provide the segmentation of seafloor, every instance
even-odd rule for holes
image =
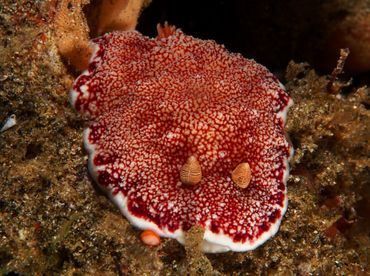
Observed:
[[[58,53],[53,34],[53,22],[57,1],[3,0],[0,4],[0,123],[4,123],[12,114],[16,114],[17,124],[0,134],[0,269],[2,275],[14,272],[20,275],[348,275],[370,275],[370,161],[369,156],[370,142],[370,104],[368,71],[356,72],[356,62],[349,70],[353,75],[341,75],[346,82],[353,76],[352,83],[342,89],[340,98],[327,92],[326,64],[333,60],[315,59],[315,53],[328,47],[330,30],[338,22],[370,8],[369,1],[274,1],[231,1],[226,4],[221,1],[206,1],[201,5],[195,1],[184,1],[183,8],[175,7],[171,1],[155,1],[141,16],[138,28],[146,35],[145,30],[155,29],[156,21],[169,20],[189,34],[199,37],[213,39],[266,65],[282,79],[295,102],[289,113],[286,128],[295,149],[288,185],[289,206],[278,233],[255,251],[241,253],[203,254],[195,249],[200,237],[199,229],[193,229],[185,248],[172,239],[164,239],[159,247],[147,247],[140,241],[140,231],[131,226],[118,210],[92,182],[87,169],[87,155],[82,146],[82,131],[90,123],[74,113],[69,105],[68,91],[78,72],[64,61]],[[370,27],[369,15],[363,25]]]

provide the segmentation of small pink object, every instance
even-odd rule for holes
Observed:
[[[141,240],[142,240],[144,244],[152,246],[156,246],[160,244],[160,238],[157,233],[151,230],[146,230],[142,232],[141,236]]]

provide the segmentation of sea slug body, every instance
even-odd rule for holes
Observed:
[[[231,54],[222,46],[213,41],[205,41],[186,35],[180,30],[167,28],[159,28],[159,37],[151,39],[135,31],[109,33],[92,41],[95,51],[86,70],[76,79],[70,92],[72,104],[75,110],[91,118],[94,123],[84,131],[84,143],[89,155],[89,169],[94,179],[132,224],[142,229],[155,231],[159,236],[174,238],[184,245],[185,233],[196,224],[206,229],[201,249],[205,252],[246,251],[258,247],[277,232],[282,218],[287,208],[286,182],[289,171],[288,161],[294,150],[285,137],[284,126],[287,110],[294,103],[277,79],[264,67],[252,60],[245,59],[239,54]]]

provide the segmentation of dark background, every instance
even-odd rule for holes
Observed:
[[[193,0],[183,1],[161,0],[155,0],[142,12],[136,29],[145,35],[153,37],[157,36],[156,25],[168,21],[170,25],[174,25],[182,30],[188,35],[203,39],[211,39],[224,46],[231,52],[241,53],[244,57],[255,60],[265,66],[279,78],[284,81],[284,74],[289,61],[302,62],[307,62],[320,74],[330,74],[335,67],[339,56],[339,49],[346,46],[332,39],[337,29],[348,16],[356,13],[361,6],[361,1],[325,0],[327,1],[315,0],[285,1],[263,0],[257,1],[235,0],[224,1],[216,0]],[[351,49],[351,53],[347,61],[344,78],[358,75],[362,83],[364,78],[368,80],[369,74],[365,72],[356,72],[356,64],[351,65],[351,60],[354,56],[355,49]]]

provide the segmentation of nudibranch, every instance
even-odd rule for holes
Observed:
[[[95,49],[87,69],[75,81],[70,91],[71,102],[76,112],[81,112],[93,120],[93,124],[84,131],[84,144],[89,154],[89,170],[93,178],[131,223],[141,229],[152,230],[160,236],[174,238],[184,245],[186,232],[195,224],[205,229],[204,239],[200,247],[203,252],[247,251],[256,248],[276,233],[287,207],[286,183],[289,172],[288,160],[294,152],[284,133],[284,125],[288,108],[294,103],[278,80],[263,66],[238,54],[230,53],[224,47],[211,40],[202,41],[166,25],[158,28],[158,37],[153,39],[144,36],[136,31],[112,32],[91,41]]]

